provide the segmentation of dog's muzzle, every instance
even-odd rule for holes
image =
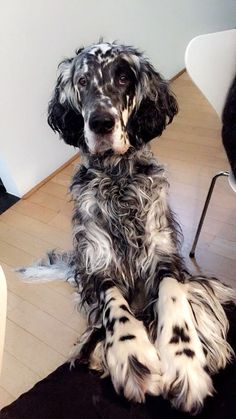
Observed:
[[[114,116],[107,112],[94,112],[90,115],[89,122],[89,126],[90,130],[97,134],[102,135],[111,133],[113,131],[115,124],[115,120]]]

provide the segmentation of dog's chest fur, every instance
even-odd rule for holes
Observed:
[[[157,248],[162,246],[162,250],[170,251],[171,242],[170,237],[171,231],[166,216],[166,196],[167,183],[164,173],[163,167],[159,165],[150,152],[146,148],[141,151],[133,151],[126,156],[120,157],[111,156],[91,159],[79,168],[74,177],[71,188],[72,196],[76,197],[74,219],[74,234],[75,246],[80,258],[80,266],[82,265],[86,274],[93,274],[97,272],[102,272],[112,269],[113,275],[115,271],[120,278],[124,277],[131,283],[144,271],[149,269],[155,258]]]

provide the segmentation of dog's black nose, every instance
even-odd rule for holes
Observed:
[[[91,130],[97,134],[106,134],[112,131],[114,127],[115,123],[115,118],[109,113],[95,112],[91,114],[89,121],[89,126]]]

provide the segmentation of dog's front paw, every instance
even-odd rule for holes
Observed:
[[[126,398],[137,402],[144,402],[145,398],[145,394],[158,395],[163,391],[161,387],[162,379],[160,369],[160,361],[155,348],[150,342],[146,331],[143,324],[127,313],[119,317],[114,324],[113,333],[107,333],[106,350],[106,360],[113,384],[118,393],[123,393]]]
[[[200,411],[203,405],[205,398],[213,393],[213,387],[211,378],[205,370],[200,364],[197,359],[193,360],[193,351],[190,349],[185,349],[175,356],[179,358],[178,362],[170,358],[170,364],[163,375],[163,393],[164,397],[169,399],[175,408],[194,414]]]
[[[171,278],[165,278],[160,285],[159,294],[159,299],[157,304],[159,321],[156,345],[157,345],[160,355],[163,375],[163,395],[170,400],[173,406],[187,412],[196,413],[200,410],[203,405],[205,398],[213,393],[213,387],[211,378],[208,373],[207,366],[207,362],[203,347],[194,325],[194,319],[190,305],[186,297],[186,286]]]

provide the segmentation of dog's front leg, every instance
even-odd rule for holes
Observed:
[[[159,288],[159,296],[156,305],[158,317],[158,327],[156,344],[160,354],[163,374],[163,392],[165,397],[171,400],[172,404],[176,407],[189,412],[196,413],[201,407],[206,396],[212,394],[213,388],[211,379],[206,368],[207,364],[206,358],[201,341],[195,327],[193,314],[188,300],[187,285],[179,282],[175,279],[171,277],[165,277],[161,282]]]
[[[154,346],[150,341],[146,330],[142,322],[135,318],[127,302],[118,288],[113,285],[104,292],[103,299],[104,303],[103,316],[103,323],[106,335],[105,342],[105,361],[115,388],[118,393],[122,392],[127,399],[142,403],[145,399],[145,393],[156,395],[160,394],[161,388],[160,361]]]

